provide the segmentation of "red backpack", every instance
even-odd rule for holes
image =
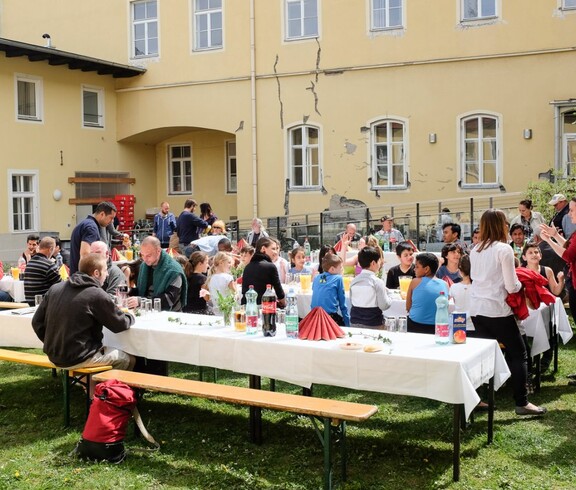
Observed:
[[[115,463],[120,463],[125,459],[126,453],[123,444],[128,424],[136,407],[137,400],[133,390],[127,385],[116,380],[108,380],[97,385],[81,439],[77,445],[75,451],[80,457],[95,460],[105,460]]]

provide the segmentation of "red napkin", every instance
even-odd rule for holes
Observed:
[[[344,332],[326,312],[322,307],[313,308],[300,323],[299,328],[299,339],[316,340],[331,340],[346,336]]]

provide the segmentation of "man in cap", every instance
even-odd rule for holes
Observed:
[[[405,240],[403,234],[397,229],[393,227],[394,221],[394,217],[385,215],[381,218],[382,229],[375,233],[381,241],[383,236],[388,233],[390,243],[393,248],[396,244]]]
[[[549,225],[556,227],[561,234],[567,239],[569,238],[572,233],[576,230],[576,225],[572,223],[568,214],[569,208],[569,204],[567,198],[562,194],[554,194],[548,204],[554,206],[556,211]]]

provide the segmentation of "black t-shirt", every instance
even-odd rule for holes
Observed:
[[[204,274],[198,273],[192,273],[188,279],[187,300],[187,305],[183,311],[186,312],[194,312],[198,313],[207,311],[208,307],[205,299],[200,297],[199,293],[202,285],[206,282],[207,278]]]
[[[400,265],[397,265],[389,269],[388,274],[387,272],[386,287],[389,289],[399,289],[399,276],[410,276],[415,279],[415,268],[413,263],[408,271],[409,272],[403,272],[400,267]]]

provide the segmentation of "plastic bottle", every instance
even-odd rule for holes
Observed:
[[[310,262],[311,254],[311,247],[307,237],[306,237],[304,242],[304,246],[305,256],[306,262]]]
[[[438,344],[448,344],[450,341],[450,336],[449,315],[448,308],[449,302],[443,290],[435,301],[436,305],[435,326],[435,342]]]
[[[249,285],[249,290],[245,293],[246,303],[246,335],[257,335],[258,314],[257,299],[257,294],[255,290],[253,285]]]
[[[264,337],[273,337],[276,333],[276,306],[277,299],[276,294],[271,285],[267,284],[266,290],[262,297],[262,304],[263,324],[262,326]]]
[[[299,318],[298,312],[297,301],[296,296],[293,289],[291,288],[288,293],[287,297],[286,314],[286,334],[287,338],[298,338]]]
[[[17,263],[17,266],[19,270],[19,279],[22,280],[24,279],[24,274],[26,267],[26,260],[21,256],[20,256]]]
[[[390,233],[388,232],[384,232],[383,237],[383,251],[386,252],[390,252]]]

